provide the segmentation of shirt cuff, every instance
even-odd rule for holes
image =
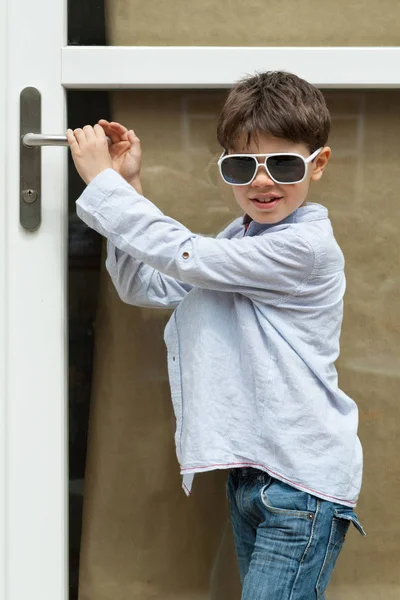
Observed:
[[[142,196],[120,175],[112,168],[108,168],[99,173],[87,186],[76,202],[76,210],[78,217],[82,220],[90,227],[98,231],[96,224],[96,216],[101,213],[101,207],[108,198],[114,194],[117,189],[126,188],[129,192],[132,203],[132,197],[142,198]]]
[[[87,206],[99,207],[108,196],[112,195],[115,190],[121,186],[126,187],[131,191],[137,192],[127,181],[112,168],[108,168],[99,173],[86,187],[80,198]]]

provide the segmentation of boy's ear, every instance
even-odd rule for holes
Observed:
[[[323,172],[327,165],[331,154],[331,148],[327,146],[322,149],[322,150],[315,160],[313,164],[314,167],[311,176],[311,180],[314,181],[321,179]]]

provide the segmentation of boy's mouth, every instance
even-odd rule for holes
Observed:
[[[253,204],[259,208],[264,209],[270,209],[276,206],[283,197],[278,196],[270,194],[265,194],[267,195],[262,195],[255,197],[250,198]]]

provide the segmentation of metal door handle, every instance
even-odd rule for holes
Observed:
[[[40,227],[41,221],[41,146],[68,146],[66,135],[46,135],[41,133],[41,96],[39,90],[33,87],[27,87],[21,91],[20,98],[20,223],[27,231],[35,231]],[[107,136],[108,144],[111,140]]]
[[[67,136],[57,135],[51,135],[35,133],[27,133],[22,136],[22,142],[25,147],[30,148],[41,146],[68,146]],[[108,143],[111,142],[110,138],[106,136]]]

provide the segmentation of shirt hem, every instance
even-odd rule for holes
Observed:
[[[314,489],[300,483],[291,481],[292,480],[269,468],[264,465],[249,461],[250,462],[234,462],[222,464],[216,464],[194,467],[181,467],[180,471],[181,475],[186,475],[192,473],[200,473],[220,469],[229,469],[245,467],[253,467],[266,472],[273,477],[295,488],[317,497],[323,500],[339,504],[353,508],[356,506],[358,498],[354,501],[350,500],[346,500]]]

